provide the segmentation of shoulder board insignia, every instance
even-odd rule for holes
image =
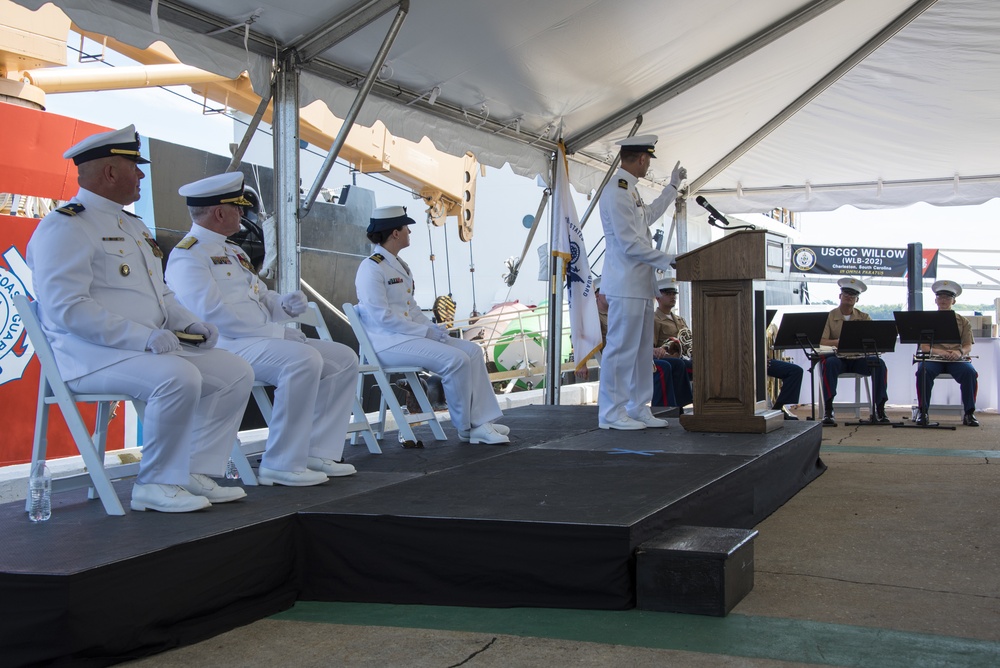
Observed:
[[[619,179],[618,183],[618,187],[627,190],[629,186],[628,181],[625,179]]]
[[[372,260],[377,264],[379,264],[385,261],[385,257],[381,254],[379,253],[375,253],[368,258]]]
[[[59,208],[55,210],[61,214],[70,216],[74,216],[84,211],[85,209],[84,205],[77,203],[71,203]]]
[[[124,210],[123,209],[123,213],[134,218],[141,220],[141,217],[131,212]]]
[[[187,236],[178,243],[176,244],[175,248],[180,248],[185,250],[190,248],[198,242],[197,238],[193,236]]]

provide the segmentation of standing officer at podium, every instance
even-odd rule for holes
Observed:
[[[219,331],[182,306],[164,282],[161,249],[143,221],[122,208],[140,199],[140,183],[144,176],[138,165],[150,162],[141,156],[139,137],[131,125],[123,129],[92,135],[67,150],[63,158],[72,158],[77,167],[80,190],[70,203],[52,212],[40,222],[27,247],[27,263],[32,270],[41,324],[52,346],[60,374],[74,393],[125,394],[145,402],[143,429],[143,454],[131,496],[131,508],[136,511],[189,512],[245,497],[241,487],[220,486],[210,477],[223,474],[253,382],[253,371],[244,360],[214,347]],[[201,343],[182,346],[181,341],[194,341],[196,336]]]
[[[822,424],[829,426],[836,426],[833,406],[840,374],[851,373],[872,377],[872,391],[875,395],[876,413],[872,418],[875,422],[886,424],[890,422],[885,413],[885,405],[887,401],[887,371],[884,361],[879,357],[874,367],[870,364],[870,360],[861,354],[836,354],[823,357],[821,361],[825,413]],[[837,282],[841,289],[839,306],[830,311],[820,343],[825,346],[837,347],[844,322],[849,320],[862,321],[870,321],[871,317],[866,313],[855,308],[859,295],[867,290],[867,286],[859,279],[851,278],[842,278]]]
[[[675,257],[654,248],[649,226],[661,217],[675,198],[684,173],[679,160],[673,169],[669,185],[649,204],[644,203],[637,189],[638,180],[646,175],[655,152],[656,135],[641,135],[619,141],[621,166],[600,197],[599,206],[606,247],[602,276],[602,290],[609,303],[607,344],[603,351],[599,398],[599,426],[603,429],[636,430],[652,427],[667,427],[667,421],[653,417],[649,407],[653,390],[650,375],[649,351],[653,346],[653,313],[649,302],[657,292],[655,270],[668,270]]]
[[[960,386],[964,413],[962,425],[975,427],[981,426],[975,415],[975,405],[978,388],[978,374],[968,359],[974,342],[971,325],[966,317],[954,312],[961,338],[961,343],[936,343],[931,347],[922,344],[921,352],[928,352],[937,359],[931,359],[920,362],[916,372],[918,405],[919,411],[916,424],[923,426],[928,424],[928,406],[935,378],[942,373],[950,374]],[[957,298],[962,292],[962,287],[955,282],[947,280],[939,280],[932,285],[932,290],[935,294],[935,301],[939,311],[951,311]]]

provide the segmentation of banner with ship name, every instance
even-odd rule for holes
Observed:
[[[842,275],[885,277],[905,277],[907,272],[907,249],[860,246],[843,247],[838,246],[796,245],[792,244],[790,271],[809,274]],[[923,249],[922,250],[922,276],[929,279],[936,278],[937,269],[938,249]]]
[[[568,177],[568,168],[564,145],[560,141],[557,159],[556,183],[553,204],[555,232],[552,253],[552,257],[561,257],[564,261],[565,294],[568,302],[572,345],[577,372],[585,369],[588,360],[599,351],[603,344],[595,293],[586,249]]]

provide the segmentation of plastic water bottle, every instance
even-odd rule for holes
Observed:
[[[231,457],[228,461],[226,468],[225,475],[226,478],[232,480],[236,480],[240,478],[240,475],[236,464]]]
[[[33,522],[43,522],[49,520],[51,516],[51,492],[52,480],[50,472],[44,461],[38,461],[32,467],[29,480],[29,494],[30,504],[28,512],[29,520]]]

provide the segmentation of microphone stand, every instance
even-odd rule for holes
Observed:
[[[816,363],[821,359],[821,355],[816,351],[815,347],[804,333],[796,333],[796,340],[805,352],[807,358],[810,362],[810,367],[809,371],[810,375],[811,405],[811,416],[807,419],[811,421],[816,421],[815,384],[814,371]]]

